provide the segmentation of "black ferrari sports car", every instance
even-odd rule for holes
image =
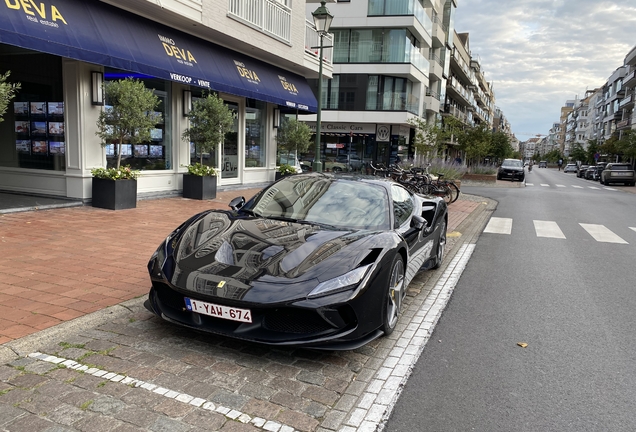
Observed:
[[[271,345],[290,345],[329,349],[355,349],[384,334],[390,334],[397,324],[406,289],[417,271],[440,267],[444,254],[448,213],[446,203],[440,198],[413,194],[401,185],[387,179],[308,173],[284,177],[261,191],[247,202],[241,196],[230,203],[231,210],[209,210],[193,216],[169,235],[152,256],[148,265],[152,285],[146,307],[164,320],[198,330]]]

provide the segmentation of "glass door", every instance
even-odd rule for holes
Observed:
[[[223,182],[226,184],[237,183],[239,179],[239,152],[238,154],[239,144],[238,134],[239,128],[239,109],[238,104],[226,101],[225,103],[228,108],[231,109],[234,115],[234,124],[232,130],[226,133],[221,150],[221,178],[224,180],[231,180]]]

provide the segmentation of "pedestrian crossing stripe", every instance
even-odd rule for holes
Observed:
[[[548,187],[551,185],[547,184],[540,184],[540,186],[544,187]]]
[[[627,242],[615,234],[603,225],[591,224],[586,224],[580,223],[579,225],[585,229],[594,239],[600,242],[614,243],[623,244],[628,244]]]
[[[601,189],[599,187],[589,186],[588,186],[590,189],[599,190]]]
[[[621,244],[630,244],[614,233],[605,226],[597,224],[590,224],[578,223],[584,230],[598,242]],[[533,220],[535,231],[537,237],[547,238],[566,239],[566,237],[558,225],[555,221],[551,221]],[[512,232],[512,225],[513,219],[509,218],[491,217],[486,227],[483,232],[486,233],[510,235]],[[636,232],[636,227],[628,227],[632,230]]]
[[[484,232],[488,233],[505,234],[511,234],[512,226],[512,218],[507,218],[491,217],[490,221],[484,230]]]
[[[552,221],[543,221],[535,220],[533,221],[537,237],[556,238],[564,239],[566,238],[556,222]]]
[[[584,188],[581,186],[576,185],[572,185],[573,188],[577,188],[582,189]]]
[[[565,188],[566,186],[565,185],[557,184],[556,187]]]

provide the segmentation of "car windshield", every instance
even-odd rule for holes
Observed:
[[[524,164],[520,161],[522,160],[504,160],[502,164],[503,167],[522,167],[523,165]]]
[[[628,165],[612,165],[611,168],[611,170],[623,171],[624,170],[631,170],[631,167]]]
[[[381,230],[390,228],[389,219],[389,208],[387,192],[383,187],[362,181],[357,181],[310,175],[297,175],[283,178],[265,190],[248,206],[244,208],[259,216],[266,218],[281,218],[333,226],[337,228],[354,229]]]

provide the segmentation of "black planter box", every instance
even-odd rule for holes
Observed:
[[[93,177],[92,182],[92,206],[105,209],[116,210],[136,208],[137,196],[137,181],[132,179],[124,180],[114,180],[97,178]]]
[[[183,174],[183,197],[188,198],[202,200],[212,199],[216,198],[217,186],[217,176],[200,176],[188,174]]]

